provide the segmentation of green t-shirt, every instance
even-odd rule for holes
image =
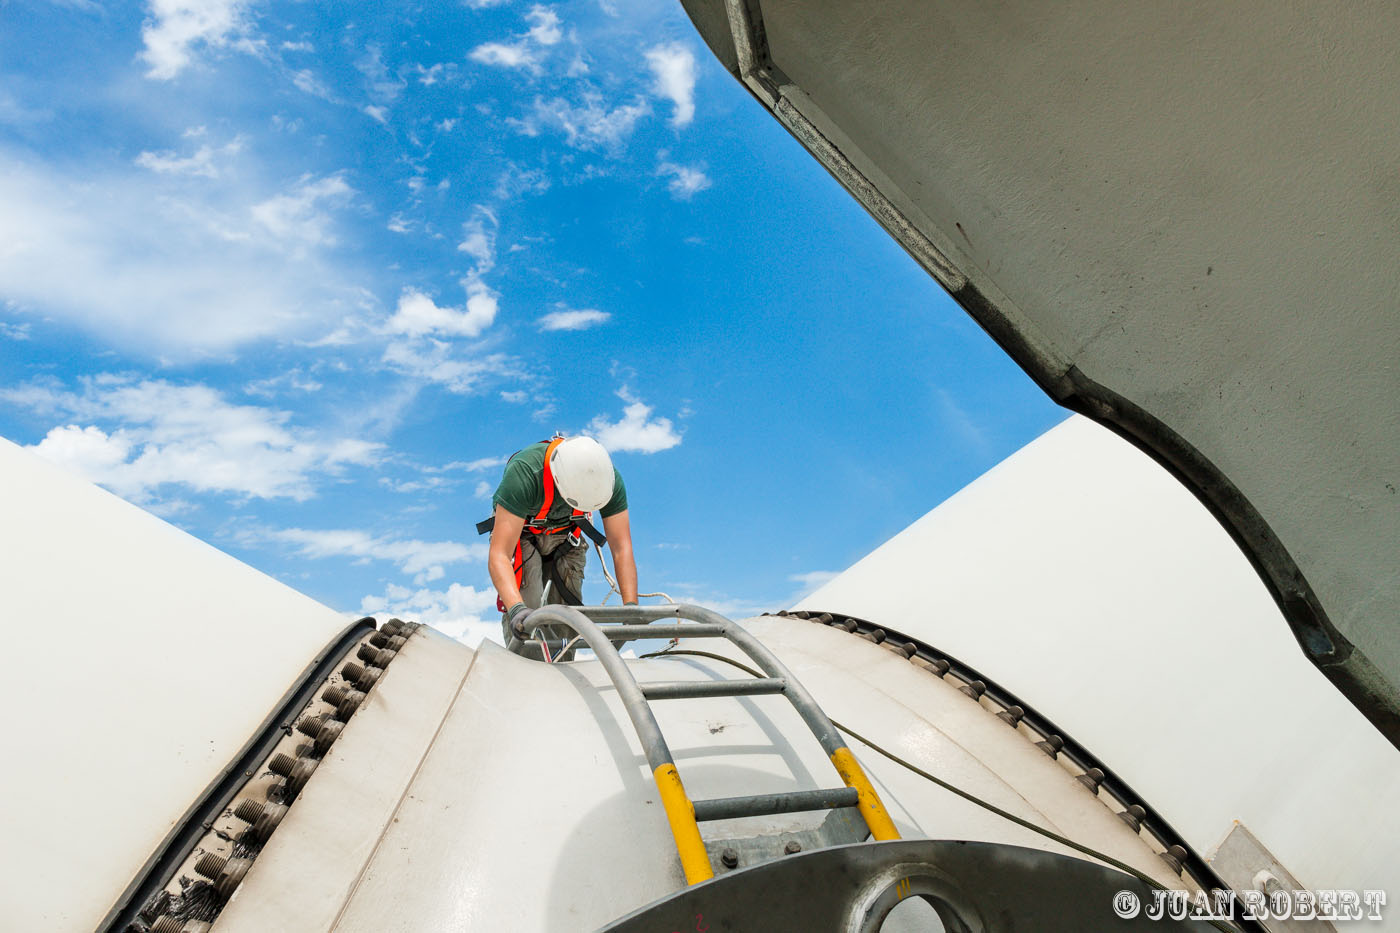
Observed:
[[[499,505],[512,514],[529,520],[534,518],[544,502],[543,475],[544,455],[549,443],[541,442],[525,448],[513,455],[506,465],[503,477],[493,496],[493,505]],[[628,506],[624,482],[614,467],[614,487],[612,497],[599,511],[601,517],[606,518],[626,510]],[[557,491],[548,516],[551,525],[566,523],[572,514],[572,509]]]

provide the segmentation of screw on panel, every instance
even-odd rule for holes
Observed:
[[[1134,832],[1139,831],[1146,814],[1146,810],[1140,805],[1134,804],[1129,806],[1123,811],[1118,814],[1119,818],[1125,822]]]
[[[230,858],[222,867],[215,882],[215,888],[220,897],[226,900],[243,879],[252,863],[251,859],[243,858]]]
[[[1175,874],[1180,874],[1188,854],[1184,847],[1177,845],[1170,845],[1166,851],[1160,854],[1161,857]]]
[[[831,624],[833,620],[832,615],[826,612],[823,612],[810,617],[810,621],[822,624]]]
[[[284,753],[278,753],[273,757],[269,763],[269,769],[273,772],[284,777],[289,777],[295,764],[296,759]]]
[[[950,668],[950,662],[940,658],[930,660],[916,655],[910,658],[911,663],[923,668],[940,677],[947,674]]]
[[[301,720],[297,726],[297,730],[311,738],[315,739],[322,727],[323,721],[321,717],[312,716]]]
[[[791,855],[799,853],[802,849],[801,844],[795,840],[789,840],[784,847],[785,854]]]
[[[343,722],[331,719],[327,719],[321,726],[315,737],[315,747],[318,754],[324,754],[339,736],[345,725]]]
[[[874,643],[878,644],[886,640],[887,634],[883,629],[876,628],[860,636]]]
[[[212,880],[217,878],[227,862],[225,858],[213,853],[206,853],[196,862],[194,869],[197,873]]]
[[[997,713],[997,717],[1009,725],[1015,728],[1024,716],[1025,712],[1024,708],[1018,705],[1013,705]]]
[[[321,695],[321,699],[332,706],[338,706],[344,698],[346,692],[344,688],[336,686],[329,686]]]
[[[250,824],[254,824],[264,811],[264,805],[252,799],[244,799],[239,803],[238,807],[234,810],[234,814],[238,819]]]
[[[363,691],[352,690],[345,693],[338,702],[335,717],[342,721],[347,721],[367,696]]]
[[[986,683],[978,679],[964,684],[959,688],[960,692],[976,701],[986,691]]]
[[[390,640],[391,636],[381,631],[371,636],[368,640],[369,644],[377,648],[382,648],[386,647]]]
[[[254,830],[256,836],[260,842],[265,842],[287,814],[288,806],[284,804],[272,803],[267,805],[263,814],[255,825]]]
[[[917,645],[912,642],[897,643],[893,641],[887,640],[881,644],[887,649],[899,654],[906,659],[913,657],[917,652]]]
[[[1097,794],[1099,787],[1103,780],[1105,775],[1101,769],[1094,767],[1077,776],[1076,780],[1084,786],[1091,792]]]
[[[1050,735],[1043,740],[1036,743],[1036,746],[1053,758],[1057,758],[1059,752],[1063,747],[1064,743],[1062,738],[1057,735]]]
[[[302,758],[297,761],[287,782],[287,793],[286,797],[288,801],[300,793],[306,782],[319,765],[320,760],[315,758]]]
[[[721,861],[725,868],[733,869],[737,867],[739,860],[737,851],[733,848],[727,847],[721,852]]]
[[[842,622],[834,622],[833,625],[843,629],[848,633],[852,633],[856,632],[859,626],[855,620],[848,618]]]
[[[390,638],[386,647],[388,651],[397,652],[403,648],[407,641],[407,636],[400,635]]]
[[[342,677],[347,681],[353,683],[359,680],[364,672],[364,667],[354,662],[350,662],[342,667],[341,672]]]
[[[389,636],[397,635],[406,625],[401,619],[393,618],[385,623],[380,627],[380,632]]]
[[[368,692],[374,685],[383,672],[383,668],[379,667],[367,667],[362,670],[355,682],[356,688],[362,692]]]
[[[167,914],[160,917],[150,926],[150,933],[182,933],[183,929],[183,925],[181,921],[172,916]]]

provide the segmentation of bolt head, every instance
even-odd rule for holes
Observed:
[[[801,844],[795,840],[790,840],[785,844],[784,853],[790,855],[799,853],[802,848]]]

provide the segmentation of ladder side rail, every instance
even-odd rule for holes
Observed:
[[[859,809],[874,839],[887,840],[901,838],[882,801],[843,738],[812,696],[771,651],[735,622],[705,607],[682,603],[661,606],[583,607],[582,611],[591,618],[608,622],[635,623],[673,617],[721,627],[726,638],[747,655],[769,677],[786,681],[784,693],[826,752],[846,786],[855,788],[859,795]],[[664,630],[678,629],[682,634],[686,626],[667,625]]]
[[[767,647],[736,623],[706,608],[687,604],[680,604],[674,607],[679,616],[699,622],[725,626],[727,637],[753,660],[768,677],[784,679],[788,687],[783,694],[792,704],[827,753],[845,784],[856,789],[860,800],[859,809],[875,840],[899,839],[899,834],[881,799],[841,735],[805,687]]]
[[[694,884],[713,877],[713,869],[700,834],[692,803],[687,796],[668,747],[648,703],[639,686],[609,637],[592,621],[572,606],[552,604],[533,611],[530,619],[537,625],[564,625],[576,632],[593,651],[614,685],[641,743],[663,804],[688,884]]]

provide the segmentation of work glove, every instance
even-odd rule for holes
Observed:
[[[507,610],[506,618],[512,632],[519,638],[523,640],[527,637],[527,627],[525,623],[529,616],[534,610],[528,607],[522,601],[514,604]]]

